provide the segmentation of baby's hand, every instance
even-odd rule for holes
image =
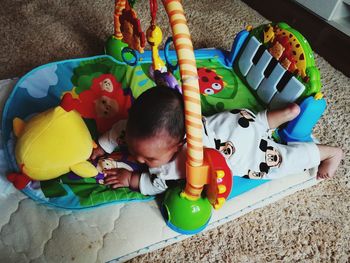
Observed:
[[[105,152],[102,147],[98,145],[96,148],[94,148],[92,153],[89,159],[93,161],[102,156],[106,153]]]
[[[132,172],[123,168],[114,168],[112,169],[104,170],[104,172],[106,175],[104,182],[105,185],[111,185],[111,188],[116,189],[116,188],[125,187],[130,187],[130,183],[132,175]]]

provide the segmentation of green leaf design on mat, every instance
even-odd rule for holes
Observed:
[[[54,197],[58,197],[67,195],[67,192],[63,187],[60,182],[60,180],[59,178],[55,178],[55,179],[44,181],[40,181],[40,185],[41,189],[45,196],[46,197],[50,198]]]
[[[94,178],[69,179],[67,175],[61,177],[62,182],[71,188],[71,189],[78,198],[81,206],[94,206],[100,204],[116,201],[144,200],[151,199],[154,197],[142,195],[141,193],[132,191],[130,189],[126,188],[112,189],[104,185],[99,185]]]
[[[100,75],[110,73],[115,64],[116,63],[109,58],[98,58],[94,59],[80,62],[80,65],[74,69],[73,74],[71,81],[76,88],[75,90],[78,94],[85,90],[89,89],[91,87],[93,79],[100,76]]]
[[[125,76],[125,79],[129,85],[131,89],[134,98],[136,98],[142,93],[148,89],[155,86],[155,84],[153,80],[149,77],[149,68],[151,64],[147,64],[143,63],[143,64],[132,67],[128,66],[127,69]]]

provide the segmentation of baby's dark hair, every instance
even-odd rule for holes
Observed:
[[[155,136],[158,132],[165,131],[173,138],[180,141],[184,138],[185,134],[184,105],[182,95],[177,91],[166,87],[156,86],[142,93],[134,102],[129,111],[129,116],[127,124],[127,132],[129,136],[142,139]]]

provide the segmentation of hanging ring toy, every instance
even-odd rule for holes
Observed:
[[[166,62],[167,67],[173,72],[178,69],[178,62],[176,57],[176,64],[174,66],[171,62],[169,58],[169,48],[172,43],[173,43],[173,39],[174,38],[170,37],[166,40],[164,48],[164,55]],[[176,56],[176,54],[174,55]]]
[[[136,66],[138,62],[139,58],[137,52],[133,49],[128,47],[124,47],[122,50],[121,55],[124,62],[128,65],[132,66]],[[127,59],[126,56],[126,54],[128,54],[132,55],[132,57],[131,59]]]

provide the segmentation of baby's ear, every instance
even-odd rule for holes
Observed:
[[[182,148],[185,143],[186,143],[186,139],[184,137],[184,139],[180,141],[177,145],[178,149]]]

